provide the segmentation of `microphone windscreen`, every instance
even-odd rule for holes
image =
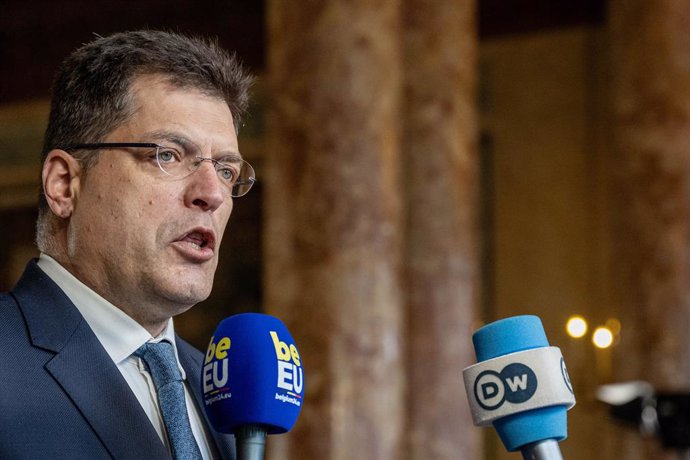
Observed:
[[[476,330],[472,337],[478,363],[484,361],[508,354],[535,348],[548,347],[549,343],[544,330],[543,325],[539,317],[531,315],[522,315],[496,321]]]
[[[224,433],[234,433],[237,428],[244,425],[262,425],[269,434],[279,434],[290,430],[298,417],[304,396],[304,379],[302,362],[292,337],[283,323],[278,319],[269,315],[254,313],[244,313],[227,318],[218,325],[209,344],[202,369],[202,388],[205,410],[212,425],[218,431]]]
[[[524,315],[503,319],[486,325],[475,332],[472,337],[478,362],[479,363],[525,351],[550,347],[541,321],[537,316]],[[514,451],[528,444],[548,439],[561,440],[567,438],[567,405],[557,404],[548,407],[544,407],[513,414],[495,420],[493,424],[508,451]],[[562,380],[572,396],[572,391],[564,364],[561,358],[561,366],[557,366],[549,372],[556,376],[555,381]],[[533,380],[528,379],[520,380],[520,383],[534,384],[530,394],[536,392],[535,398],[549,396],[548,392],[543,394],[541,393],[544,382],[539,383],[535,376]],[[504,384],[504,394],[510,395],[512,389],[509,384],[516,384],[515,377],[524,377],[528,374],[509,377],[501,375],[496,382]],[[526,366],[518,365],[517,369],[523,370]],[[506,405],[511,398],[506,397]],[[512,406],[518,408],[520,403]],[[519,390],[516,395],[521,396]]]

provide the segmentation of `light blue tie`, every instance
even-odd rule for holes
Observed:
[[[191,460],[202,459],[200,451],[192,432],[186,407],[184,391],[182,379],[175,356],[173,347],[167,340],[156,343],[147,343],[141,346],[134,354],[142,359],[148,368],[157,391],[159,406],[167,432],[172,452],[173,458],[177,460]]]

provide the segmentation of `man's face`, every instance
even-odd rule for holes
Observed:
[[[68,231],[68,257],[71,271],[99,294],[143,324],[160,324],[210,295],[222,237],[234,204],[228,191],[219,181],[213,164],[205,162],[192,174],[180,179],[166,178],[146,149],[103,149],[94,167],[83,177]],[[180,140],[197,145],[202,156],[217,158],[228,155],[240,155],[231,113],[223,100],[203,94],[197,90],[175,88],[158,75],[137,77],[132,87],[135,111],[131,119],[109,134],[103,142],[147,142],[179,145]]]

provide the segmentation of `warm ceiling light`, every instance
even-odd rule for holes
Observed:
[[[583,317],[578,315],[574,315],[569,318],[566,325],[566,330],[569,336],[575,338],[581,338],[586,334],[588,329],[588,325],[586,321]]]
[[[602,349],[609,348],[613,344],[614,336],[611,330],[605,327],[598,327],[594,332],[592,337],[592,341],[594,345],[598,348]]]

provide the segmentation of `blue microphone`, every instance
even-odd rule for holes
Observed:
[[[202,371],[202,389],[206,413],[215,431],[235,434],[238,460],[260,460],[264,458],[266,435],[285,433],[292,428],[300,412],[304,395],[304,376],[301,358],[292,337],[283,323],[277,318],[265,314],[245,313],[226,318],[218,325],[208,347]]]
[[[481,426],[493,425],[508,451],[521,451],[524,459],[545,460],[562,460],[558,442],[567,437],[567,410],[575,404],[574,394],[561,352],[558,348],[549,346],[541,321],[538,317],[526,315],[499,320],[482,327],[472,335],[478,363],[463,370],[463,376],[474,423]]]

